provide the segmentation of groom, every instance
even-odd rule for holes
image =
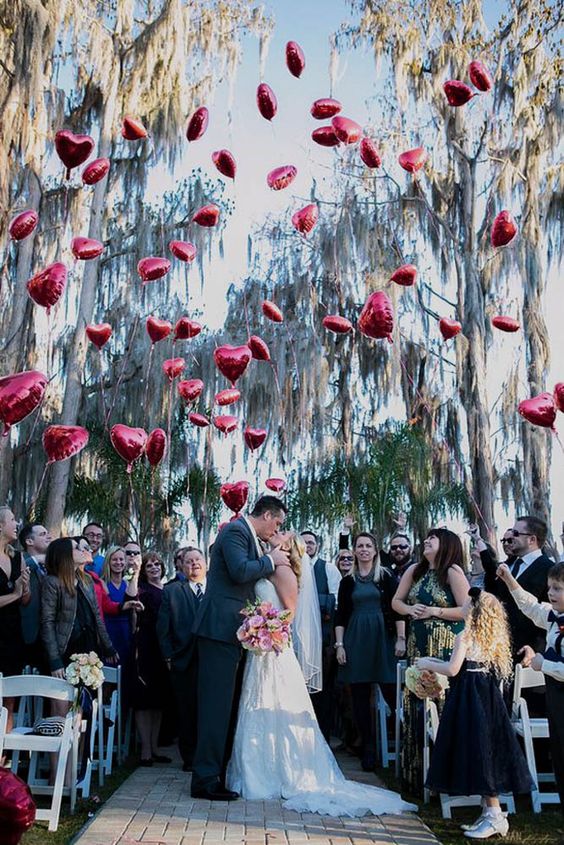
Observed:
[[[279,498],[268,495],[260,498],[249,516],[243,516],[224,527],[219,533],[213,546],[205,596],[200,606],[193,629],[197,637],[199,667],[198,684],[198,734],[193,766],[191,797],[212,800],[233,800],[238,797],[237,793],[226,789],[222,781],[239,664],[242,656],[242,649],[235,634],[243,620],[240,614],[247,600],[253,600],[255,582],[272,574],[277,566],[289,566],[289,553],[276,548],[266,553],[264,547],[282,527],[286,514],[286,506]]]

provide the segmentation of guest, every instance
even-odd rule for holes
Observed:
[[[407,569],[414,563],[413,556],[413,548],[411,540],[408,535],[400,531],[396,531],[391,537],[388,555],[389,563],[389,568],[400,578]]]
[[[342,578],[352,573],[354,560],[354,555],[347,549],[339,549],[335,559],[335,565],[339,572]]]
[[[136,596],[140,566],[140,548],[136,543],[137,555],[129,555],[131,575],[129,583],[124,577],[126,565],[126,556],[124,547],[112,546],[107,551],[102,572],[102,578],[106,585],[110,600],[118,604],[121,608],[120,612],[105,616],[104,620],[111,640],[120,658],[124,675],[128,675],[131,662],[132,642],[134,623],[131,610],[124,607],[125,598],[128,588],[130,597]],[[128,685],[124,682],[124,693]]]
[[[20,674],[24,666],[25,654],[25,646],[22,631],[20,612],[21,602],[30,598],[29,573],[20,553],[15,551],[13,546],[17,536],[18,523],[10,507],[4,506],[0,508],[0,672],[6,676]],[[4,698],[3,703],[8,712],[7,732],[12,729],[13,723],[14,698]]]
[[[92,562],[87,565],[86,572],[95,572],[98,576],[102,576],[102,572],[104,564],[104,556],[101,552],[101,548],[104,542],[104,529],[98,522],[90,522],[82,529],[82,536],[86,537],[92,553]]]
[[[423,557],[420,563],[411,565],[404,574],[392,602],[392,607],[397,614],[409,617],[409,633],[407,643],[407,659],[412,662],[417,657],[428,656],[449,661],[456,635],[463,629],[463,608],[468,592],[468,583],[463,570],[463,551],[460,539],[456,534],[444,528],[429,530],[423,545]],[[404,693],[404,734],[401,748],[402,776],[406,787],[415,795],[422,789],[422,705],[420,700],[406,689]]]
[[[502,813],[498,796],[504,793],[530,793],[532,781],[525,759],[499,690],[499,682],[511,677],[513,669],[509,630],[504,608],[494,596],[477,588],[471,588],[463,609],[465,624],[463,632],[458,635],[449,661],[427,658],[416,658],[416,668],[437,672],[454,679],[441,716],[426,783],[431,790],[457,796],[482,795],[483,809],[477,821],[466,828],[464,836],[470,839],[485,839],[495,835],[507,836],[509,827],[506,816]]]
[[[128,579],[123,601],[115,601],[110,598],[106,582],[92,570],[89,570],[88,567],[92,560],[92,554],[90,550],[90,558],[86,565],[84,570],[93,583],[96,598],[102,619],[105,621],[107,617],[115,616],[126,611],[143,611],[143,606],[137,599],[138,586],[137,585],[137,577]],[[75,537],[76,542],[83,541],[88,542],[85,537]]]
[[[135,638],[137,678],[132,698],[137,728],[141,739],[141,766],[152,766],[154,762],[171,763],[171,758],[158,754],[158,739],[162,716],[162,710],[170,691],[170,687],[167,668],[160,650],[156,627],[159,610],[162,600],[165,569],[163,561],[157,553],[150,552],[143,555],[139,581],[139,598],[145,608],[140,616]]]
[[[27,604],[20,603],[20,611],[22,630],[25,647],[25,663],[35,668],[40,669],[42,673],[47,673],[46,658],[40,634],[41,598],[41,583],[46,574],[45,563],[46,550],[52,539],[50,532],[40,523],[27,523],[20,531],[18,540],[23,550],[23,558],[29,570],[29,576],[30,598]]]
[[[188,548],[192,549],[193,547],[188,547],[184,546],[179,548],[174,552],[173,561],[175,570],[173,578],[167,583],[172,583],[178,581],[186,581],[184,560],[184,556]]]
[[[478,524],[470,524],[466,532],[470,538],[470,552],[471,564],[470,571],[467,575],[471,587],[474,586],[489,592],[494,592],[495,588],[491,576],[487,574],[482,561],[482,556],[485,552],[492,560],[497,560],[497,556],[493,547],[481,538]]]
[[[376,763],[375,754],[375,736],[372,718],[371,695],[371,685],[378,683],[389,705],[395,710],[396,657],[405,654],[405,622],[397,620],[390,605],[397,586],[397,580],[388,569],[381,566],[375,538],[370,533],[361,533],[355,538],[353,548],[355,560],[352,574],[343,578],[340,585],[336,617],[335,644],[337,662],[340,666],[339,677],[342,682],[351,684],[354,717],[362,740],[362,768],[366,771],[374,769]],[[394,629],[396,636],[394,655]]]

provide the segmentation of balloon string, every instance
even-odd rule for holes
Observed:
[[[491,529],[482,512],[470,488],[468,490],[468,494],[479,518],[480,518],[489,535],[491,533]],[[452,458],[458,470],[461,480],[464,480],[464,475],[463,470],[455,455],[451,450],[447,442],[443,440],[443,443],[448,453]]]
[[[208,476],[209,474],[210,462],[212,447],[212,432],[211,427],[208,427],[206,433],[206,441],[204,451],[204,483],[201,509],[202,525],[206,522],[207,513]]]
[[[244,311],[247,334],[247,338],[251,337],[250,327],[248,313],[248,308],[246,292],[246,288],[243,288]]]
[[[563,453],[564,453],[564,445],[556,429],[554,428],[552,429],[551,429],[553,434],[559,445]]]
[[[270,363],[272,370],[279,401],[281,418],[281,421],[284,415],[284,410],[283,399],[279,379],[276,366],[274,362],[270,360]]]
[[[150,348],[149,359],[147,370],[145,390],[144,403],[144,408],[146,412],[148,408],[148,397],[150,378],[153,358],[154,344],[152,343]]]
[[[50,463],[51,462],[47,461],[43,470],[39,484],[37,489],[28,509],[27,514],[27,518],[30,522],[34,517],[34,512],[36,504],[43,486]]]
[[[135,517],[139,514],[139,510],[137,504],[133,485],[132,476],[133,472],[131,471],[127,473],[128,475],[130,493],[131,501],[131,508],[132,516]]]
[[[29,448],[34,434],[39,420],[41,415],[41,409],[46,397],[47,389],[46,389],[40,401],[36,410],[35,416],[31,430],[29,435],[23,448],[23,453],[27,452]]]
[[[169,501],[168,491],[170,490],[171,482],[171,438],[172,416],[173,394],[174,379],[170,379],[169,390],[168,413],[167,431],[168,443],[167,466],[167,486],[166,509],[167,516],[170,516]]]
[[[100,395],[102,411],[102,421],[106,429],[108,428],[106,416],[106,404],[104,382],[104,375],[102,355],[102,349],[98,350],[99,359],[98,361],[99,365],[100,385]]]
[[[302,421],[305,417],[303,405],[303,397],[301,385],[301,379],[295,347],[294,341],[290,329],[286,326],[286,330],[291,350],[297,381],[298,398],[300,411],[300,421]]]
[[[108,425],[116,403],[118,394],[128,361],[132,348],[135,335],[139,322],[139,315],[136,315],[131,333],[129,342],[122,364],[121,370],[114,391],[111,405],[106,418],[106,426]]]

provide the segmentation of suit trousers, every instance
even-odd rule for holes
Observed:
[[[197,655],[194,655],[186,668],[182,669],[175,668],[174,661],[171,667],[170,676],[177,707],[178,743],[181,756],[184,764],[192,765],[195,751],[197,735],[197,711],[198,667]]]
[[[556,788],[559,794],[561,803],[561,811],[564,812],[564,683],[549,676],[545,676],[546,684],[546,696],[550,741],[550,749],[556,782]]]

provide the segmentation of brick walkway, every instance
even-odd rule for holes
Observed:
[[[182,772],[179,763],[137,769],[108,800],[94,818],[74,840],[74,845],[201,845],[220,843],[258,845],[389,845],[441,845],[436,838],[417,816],[368,816],[360,819],[338,818],[285,810],[279,801],[257,801],[213,802],[191,799],[190,794],[190,775]],[[377,777],[360,771],[357,760],[346,755],[339,755],[339,763],[348,778],[378,785]]]

